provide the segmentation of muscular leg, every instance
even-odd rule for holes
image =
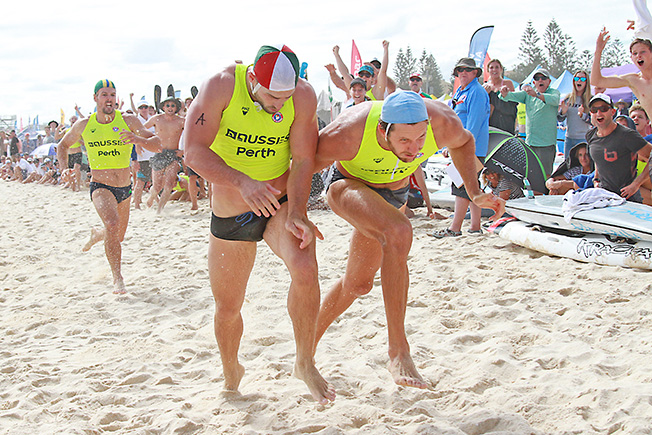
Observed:
[[[125,293],[126,291],[123,278],[121,274],[121,243],[124,239],[129,219],[130,201],[130,197],[118,204],[112,193],[106,189],[101,189],[94,190],[92,198],[94,206],[104,225],[104,230],[91,229],[91,239],[87,250],[95,243],[101,240],[104,240],[105,253],[113,275],[114,293]]]
[[[157,212],[161,213],[165,205],[169,199],[172,191],[176,183],[177,179],[177,175],[178,165],[176,160],[169,165],[165,169],[163,175],[163,191],[160,198]]]
[[[256,252],[256,244],[252,242],[235,242],[218,239],[210,235],[208,259],[210,281],[215,304],[214,330],[220,352],[225,380],[225,389],[230,390],[237,390],[245,370],[238,360],[238,351],[243,331],[243,320],[240,312],[244,299],[247,283],[254,263]]]
[[[380,257],[381,280],[388,328],[389,355],[390,361],[389,369],[396,383],[400,385],[425,388],[426,384],[417,371],[411,358],[404,326],[409,278],[407,259],[412,241],[412,228],[407,217],[390,205],[376,193],[360,182],[353,180],[341,180],[331,185],[328,194],[329,204],[334,211],[355,227],[365,238],[376,240],[376,249],[370,241],[364,246],[363,239],[352,239],[356,251],[367,249],[366,256],[350,255],[346,273],[343,279],[340,301],[333,293],[334,304],[350,304],[351,295],[360,290],[373,276],[365,275],[376,265],[371,262]],[[327,307],[323,303],[320,313],[326,323]],[[348,289],[349,282],[359,286],[358,289]],[[364,261],[370,261],[366,268]]]
[[[326,295],[321,305],[317,321],[317,327],[315,343],[315,351],[319,341],[328,328],[358,297],[368,293],[372,287],[375,274],[380,267],[382,259],[382,248],[376,239],[364,236],[361,232],[354,228],[351,240],[345,274],[336,282]]]
[[[315,366],[313,356],[313,349],[315,340],[316,320],[319,310],[320,295],[314,242],[303,249],[299,248],[300,241],[284,228],[288,207],[285,203],[274,217],[269,220],[264,236],[265,240],[275,254],[283,260],[287,267],[291,277],[291,282],[288,297],[288,311],[292,321],[296,345],[296,361],[293,374],[306,383],[314,399],[323,405],[335,399],[335,391],[323,378]]]

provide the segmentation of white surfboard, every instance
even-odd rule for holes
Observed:
[[[514,220],[504,225],[498,232],[499,236],[515,244],[549,255],[568,258],[584,262],[590,262],[598,264],[646,269],[652,269],[652,243],[645,241],[622,241],[618,242],[609,236],[601,234],[588,234],[562,235],[522,221]]]
[[[524,198],[506,201],[506,211],[522,221],[533,223],[552,228],[557,228],[586,233],[604,234],[613,236],[652,242],[652,207],[628,201],[624,205],[596,209],[578,212],[569,222],[565,221],[562,211],[563,196],[557,195],[543,195],[530,199]]]

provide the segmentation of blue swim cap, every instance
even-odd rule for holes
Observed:
[[[408,124],[417,123],[428,119],[428,115],[425,103],[422,97],[417,93],[410,91],[396,91],[388,96],[383,102],[380,119],[389,124]]]

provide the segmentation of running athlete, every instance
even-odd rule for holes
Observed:
[[[504,200],[480,191],[476,178],[474,137],[465,129],[453,111],[438,101],[424,99],[412,91],[397,91],[382,102],[366,102],[342,112],[339,117],[320,132],[316,161],[318,170],[336,160],[335,171],[327,192],[328,203],[334,212],[354,226],[345,274],[335,284],[323,300],[319,313],[315,346],[330,324],[360,296],[366,294],[371,290],[377,269],[381,270],[381,282],[388,328],[390,371],[396,384],[426,389],[426,383],[418,372],[411,357],[404,324],[409,280],[407,260],[412,240],[412,229],[409,219],[398,210],[407,202],[409,176],[431,155],[439,148],[448,147],[454,163],[465,182],[470,197],[478,206],[495,209],[497,218],[504,212]]]
[[[94,100],[98,110],[88,118],[78,120],[64,136],[57,148],[59,162],[68,162],[68,149],[82,138],[86,147],[92,176],[90,187],[91,199],[104,225],[103,229],[92,228],[90,239],[82,250],[87,251],[96,243],[103,240],[106,254],[113,276],[114,293],[119,294],[127,293],[121,271],[121,246],[129,220],[131,190],[130,155],[134,143],[152,151],[160,151],[160,140],[156,135],[145,129],[141,122],[133,115],[123,114],[116,109],[116,88],[111,80],[100,80],[95,86]]]
[[[291,277],[288,299],[288,310],[293,323],[297,353],[294,374],[306,383],[313,397],[322,405],[335,398],[334,390],[322,377],[314,365],[312,353],[320,295],[315,252],[315,237],[323,238],[316,227],[307,219],[307,207],[318,135],[315,92],[306,81],[299,79],[299,63],[296,55],[286,46],[271,47],[266,45],[260,48],[253,65],[232,65],[208,80],[191,106],[186,118],[185,135],[186,163],[205,179],[215,185],[212,191],[212,216],[208,258],[211,287],[216,304],[215,333],[223,366],[226,390],[237,390],[245,370],[238,360],[238,351],[243,329],[241,311],[248,279],[254,263],[257,242],[263,240],[285,262]]]

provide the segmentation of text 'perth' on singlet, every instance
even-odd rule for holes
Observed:
[[[102,124],[97,121],[96,112],[90,116],[82,135],[88,155],[89,165],[91,169],[99,170],[102,169],[117,169],[128,168],[130,165],[130,158],[133,146],[132,144],[123,142],[120,136],[120,131],[130,131],[122,116],[121,112],[116,110],[115,117],[111,123],[106,124]]]

